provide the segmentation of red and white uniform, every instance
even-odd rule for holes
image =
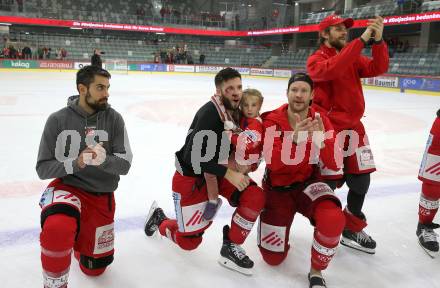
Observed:
[[[254,159],[250,159],[251,154],[256,159],[256,155],[258,155],[258,160],[261,156],[262,148],[263,141],[264,129],[261,117],[251,118],[243,117],[240,121],[240,128],[244,131],[239,134],[233,134],[231,138],[231,142],[235,148],[235,154],[236,160],[252,160],[249,162],[253,162],[251,165],[251,171],[255,171],[258,167],[259,162],[252,161]]]
[[[372,48],[373,59],[361,55],[361,52],[364,47],[364,43],[358,38],[349,43],[339,52],[334,48],[330,48],[323,44],[313,55],[312,53],[307,62],[307,72],[314,82],[314,93],[313,106],[320,112],[328,117],[333,125],[337,133],[344,130],[353,130],[357,132],[359,136],[359,141],[357,146],[353,152],[344,161],[344,172],[351,174],[360,174],[372,172],[376,170],[366,134],[361,119],[363,117],[365,109],[365,102],[360,78],[367,78],[381,75],[387,71],[389,63],[388,49],[386,44],[383,40],[380,44],[374,44]],[[348,141],[344,141],[346,150],[348,145]]]
[[[328,185],[320,181],[323,177],[319,172],[319,163],[336,174],[339,169],[334,155],[335,147],[335,140],[334,135],[329,139],[325,139],[325,147],[320,150],[319,160],[315,158],[316,164],[310,164],[310,157],[313,144],[309,141],[306,145],[303,159],[296,161],[297,164],[285,163],[291,159],[295,159],[297,147],[289,134],[293,132],[288,120],[288,105],[286,104],[277,109],[262,115],[265,132],[265,141],[267,141],[269,133],[273,133],[274,129],[282,134],[275,137],[271,154],[264,152],[266,161],[266,171],[263,183],[263,188],[266,194],[266,203],[260,217],[258,240],[260,251],[265,261],[271,265],[279,265],[286,257],[290,247],[289,242],[290,227],[297,211],[307,217],[315,227],[311,261],[312,267],[319,270],[325,269],[335,253],[345,222],[340,202]],[[321,115],[326,132],[334,129],[327,117]],[[315,110],[310,108],[308,116],[314,118]],[[286,150],[286,143],[291,143],[291,148]]]
[[[440,115],[435,120],[432,126],[423,158],[419,172],[418,178],[423,182],[435,185],[440,185]]]
[[[440,190],[440,109],[437,113],[437,117],[432,126],[420,168],[418,177],[422,182],[422,191],[419,204],[419,222],[423,224],[433,223],[432,222],[439,208]]]

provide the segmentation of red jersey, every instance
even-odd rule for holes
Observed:
[[[314,82],[314,95],[313,104],[318,111],[325,113],[331,121],[336,131],[340,131],[353,128],[358,124],[365,111],[365,102],[360,78],[367,78],[377,76],[387,72],[389,64],[388,48],[384,41],[378,44],[374,44],[372,48],[373,59],[361,55],[361,52],[364,47],[364,43],[358,38],[349,43],[338,53],[336,49],[323,45],[313,54],[307,59],[307,72]]]
[[[440,185],[440,109],[437,113],[437,117],[434,122],[432,126],[426,147],[419,172],[419,179],[423,181],[431,184]]]
[[[260,117],[252,118],[242,117],[240,121],[240,127],[243,131],[239,135],[233,134],[230,142],[234,145],[236,152],[236,158],[237,156],[237,150],[240,153],[244,153],[244,160],[248,160],[250,155],[258,154],[261,157],[264,130],[262,121]],[[253,163],[250,171],[255,171],[258,166],[258,163]],[[241,143],[245,144],[245,147],[239,147],[243,144]],[[241,137],[245,137],[242,141]],[[242,156],[238,158],[243,158]],[[239,136],[244,135],[246,136]]]
[[[264,113],[262,116],[266,135],[269,129],[275,127],[277,131],[281,131],[281,135],[276,135],[271,153],[264,152],[264,156],[266,161],[266,176],[269,176],[270,185],[274,187],[279,186],[287,186],[297,182],[304,182],[312,176],[313,172],[317,165],[310,163],[310,157],[312,146],[311,140],[307,142],[304,156],[299,164],[285,164],[286,160],[285,158],[294,159],[296,153],[297,145],[293,142],[291,138],[285,136],[287,132],[293,132],[288,120],[288,104],[285,104],[278,108],[279,109]],[[331,122],[325,115],[321,115],[325,131],[331,131],[332,136],[324,141],[325,147],[320,150],[319,159],[323,167],[335,171],[339,170],[334,154],[335,150],[335,135]],[[292,141],[289,155],[283,150],[283,141]],[[308,116],[314,119],[316,110],[312,106],[309,110]],[[264,138],[267,142],[268,135]]]

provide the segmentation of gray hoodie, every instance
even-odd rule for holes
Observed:
[[[120,179],[119,175],[126,175],[131,167],[132,154],[123,118],[118,112],[109,106],[104,110],[89,116],[78,104],[79,95],[69,97],[67,107],[60,110],[50,115],[46,123],[40,143],[36,168],[39,177],[43,179],[60,178],[64,184],[79,188],[85,191],[95,193],[112,192],[116,190]],[[97,166],[87,165],[84,169],[79,168],[76,161],[80,153],[87,147],[86,142],[90,145],[102,142],[107,154],[104,162]]]

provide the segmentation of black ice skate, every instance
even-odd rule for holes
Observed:
[[[431,223],[427,224],[418,223],[416,234],[418,238],[419,242],[420,245],[431,258],[435,258],[438,254],[439,248],[439,243],[437,239],[438,236],[439,235],[432,230],[435,229],[440,228],[440,225],[435,223]]]
[[[321,275],[311,275],[309,272],[308,276],[309,284],[309,288],[325,288],[327,287],[325,281]]]
[[[146,235],[150,237],[151,236],[157,231],[159,226],[164,220],[168,219],[161,208],[159,208],[156,201],[154,201],[151,206],[147,217],[144,226],[144,231]]]
[[[340,243],[345,246],[364,252],[370,254],[375,254],[376,242],[375,240],[374,240],[364,231],[363,230],[359,232],[353,232],[347,229],[343,229],[342,237]]]
[[[229,269],[234,270],[243,274],[248,275],[252,275],[253,271],[252,269],[254,265],[253,261],[247,256],[243,248],[239,245],[231,242],[228,237],[229,231],[229,226],[225,225],[223,229],[223,244],[220,253],[220,257],[218,260],[219,264]]]

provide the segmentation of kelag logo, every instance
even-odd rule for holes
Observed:
[[[8,68],[23,68],[27,69],[32,68],[38,68],[38,65],[36,61],[17,60],[6,60],[4,61],[3,62],[3,67]]]

